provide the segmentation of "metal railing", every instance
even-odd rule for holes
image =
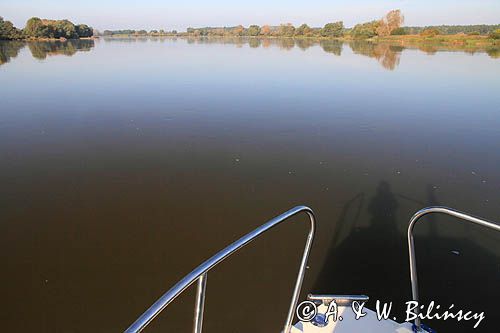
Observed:
[[[315,230],[315,219],[313,211],[309,208],[305,206],[298,206],[274,218],[230,245],[203,263],[187,275],[163,295],[131,325],[124,333],[140,332],[166,307],[180,294],[198,279],[198,285],[196,295],[193,329],[193,333],[201,333],[202,328],[207,278],[207,273],[218,264],[265,232],[271,229],[289,218],[304,211],[308,215],[310,222],[310,230],[308,234],[300,266],[284,328],[284,333],[290,332],[294,315],[294,310],[297,305],[306,269],[307,262],[314,238]]]
[[[417,270],[416,263],[414,243],[413,230],[416,223],[420,218],[426,215],[436,213],[440,213],[455,217],[459,219],[471,222],[500,232],[500,225],[494,223],[456,210],[445,207],[429,207],[421,210],[414,214],[410,221],[407,237],[408,237],[409,256],[410,268],[410,273],[413,301],[418,302],[419,297],[418,292]],[[414,323],[418,332],[421,330],[421,322],[418,316],[419,312],[419,307],[415,308],[417,316]]]

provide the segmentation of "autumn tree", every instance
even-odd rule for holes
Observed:
[[[377,35],[382,37],[390,35],[394,30],[400,28],[404,21],[404,17],[399,9],[397,10],[393,10],[386,14],[386,16],[379,21],[379,24],[376,30]]]
[[[230,35],[241,36],[244,34],[245,28],[241,25],[239,25],[231,29],[230,33],[232,34]]]
[[[261,27],[261,32],[260,30],[261,35],[267,36],[271,34],[271,29],[269,25],[265,25]]]

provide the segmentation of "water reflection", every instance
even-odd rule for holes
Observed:
[[[499,215],[500,150],[500,95],[495,93],[500,67],[485,53],[472,57],[460,51],[429,56],[416,49],[353,46],[322,40],[294,39],[294,46],[275,39],[192,40],[168,38],[96,40],[93,51],[70,58],[56,55],[42,62],[33,58],[26,42],[15,60],[0,68],[2,111],[0,125],[2,227],[0,242],[10,257],[2,267],[3,327],[12,332],[66,332],[112,332],[124,328],[182,276],[231,241],[292,206],[306,202],[318,212],[318,229],[303,292],[368,293],[372,298],[404,303],[410,296],[410,289],[405,231],[410,214],[427,205],[446,205],[497,220]],[[239,333],[254,332],[263,327],[278,331],[292,288],[307,226],[300,223],[292,223],[266,236],[212,273],[207,306],[213,309],[227,306],[227,294],[240,293],[246,306],[229,307],[224,322],[207,313],[206,333],[225,332],[239,326]],[[425,221],[415,230],[422,295],[448,305],[459,300],[470,303],[460,308],[484,311],[493,323],[500,294],[499,281],[500,236],[435,217],[435,221]],[[192,319],[192,297],[188,294],[162,315],[149,331],[186,332]],[[392,52],[405,57],[398,68],[389,73],[378,62]],[[471,332],[470,324],[457,328],[449,321],[430,326],[444,332]],[[263,305],[262,295],[281,295]],[[248,312],[262,319],[257,325]]]
[[[49,56],[60,55],[72,56],[78,52],[86,51],[87,52],[91,50],[95,45],[94,40],[80,40],[32,42],[27,43],[18,41],[0,41],[0,65],[2,65],[17,57],[21,49],[27,46],[29,49],[33,58],[41,60],[45,59]]]
[[[8,42],[4,42],[0,41],[0,65],[4,64],[8,62],[13,58],[17,57],[19,52],[25,45],[23,42],[16,41]]]
[[[89,52],[94,46],[94,40],[70,40],[68,41],[40,42],[27,43],[33,57],[41,60],[45,59],[49,56],[60,55],[72,56],[78,52],[83,51]]]
[[[489,48],[491,49],[487,49],[486,51],[490,57],[495,58],[500,58],[500,48]]]
[[[311,39],[297,39],[296,42],[296,46],[302,50],[304,50],[304,51],[313,46],[316,44],[316,41],[315,41]]]
[[[401,53],[404,49],[404,47],[391,45],[382,43],[376,43],[364,41],[354,41],[348,44],[354,53],[364,55],[373,58],[377,59],[380,64],[386,69],[393,70],[399,65]]]
[[[323,50],[328,53],[331,53],[337,56],[340,56],[342,52],[343,43],[339,41],[335,40],[325,40],[320,42],[320,44]]]
[[[181,39],[188,44],[227,44],[234,45],[239,48],[246,46],[253,48],[263,48],[276,47],[282,50],[289,51],[296,47],[304,51],[319,46],[325,52],[337,56],[341,56],[344,44],[348,45],[355,54],[369,57],[377,60],[384,69],[395,70],[398,66],[404,50],[409,49],[416,49],[431,55],[444,51],[455,51],[473,54],[478,53],[486,53],[492,58],[500,58],[500,47],[478,48],[471,48],[464,45],[454,45],[448,46],[428,44],[417,44],[396,45],[385,43],[377,43],[369,41],[353,41],[345,42],[334,40],[279,38],[222,37],[191,37],[181,38],[180,37],[122,37],[104,38],[104,42],[127,42],[131,43],[164,42],[176,42]],[[20,49],[27,45],[35,59],[45,59],[49,56],[56,55],[62,55],[71,56],[80,51],[90,51],[94,46],[94,40],[71,40],[67,41],[35,42],[28,43],[18,42],[0,42],[0,65],[5,64],[18,55]]]

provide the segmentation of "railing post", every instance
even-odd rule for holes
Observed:
[[[290,307],[287,316],[283,331],[283,333],[290,333],[296,308],[297,306],[304,278],[306,272],[308,259],[313,242],[315,233],[315,218],[314,213],[310,210],[305,210],[308,216],[310,221],[310,230],[308,234],[306,242],[305,247],[301,261],[297,278],[292,296]]]
[[[202,331],[203,320],[204,308],[206,289],[207,277],[207,273],[203,273],[198,279],[195,304],[194,314],[193,327],[193,333],[201,333]]]
[[[185,290],[196,281],[198,281],[195,309],[194,326],[193,331],[196,333],[201,333],[202,328],[204,305],[206,286],[207,272],[224,260],[262,234],[276,226],[291,217],[301,212],[307,212],[310,222],[310,230],[307,239],[296,282],[287,318],[284,329],[285,333],[289,333],[291,328],[294,315],[300,294],[302,284],[306,270],[308,257],[311,249],[315,232],[315,220],[313,211],[309,208],[305,206],[297,206],[282,214],[270,220],[256,229],[237,240],[204,262],[182,279],[169,290],[165,293],[152,305],[133,323],[127,329],[124,333],[136,333],[140,332],[166,307]]]
[[[413,232],[415,225],[419,220],[422,217],[429,214],[439,213],[451,216],[461,220],[463,220],[495,230],[500,232],[500,225],[459,211],[445,207],[436,206],[434,207],[427,207],[415,213],[410,220],[407,234],[409,254],[410,275],[412,290],[413,301],[419,302],[417,270],[415,247]],[[417,306],[415,310],[416,317],[414,322],[416,331],[421,332],[421,321],[419,316],[420,310]]]

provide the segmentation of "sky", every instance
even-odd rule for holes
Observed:
[[[61,19],[68,19],[75,23],[85,23],[99,30],[110,29],[157,29],[185,31],[187,27],[250,25],[255,24],[262,25],[266,24],[275,25],[288,22],[298,25],[304,23],[317,27],[333,21],[343,21],[345,26],[350,27],[357,23],[379,18],[392,9],[401,9],[405,17],[405,25],[418,26],[448,24],[500,24],[500,0],[318,0],[299,1],[295,0],[254,0],[250,1],[224,0],[191,0],[187,1],[153,0],[87,0],[72,3],[66,0],[0,0],[0,15],[14,23],[17,27],[22,28],[28,18],[35,16],[42,18]]]

